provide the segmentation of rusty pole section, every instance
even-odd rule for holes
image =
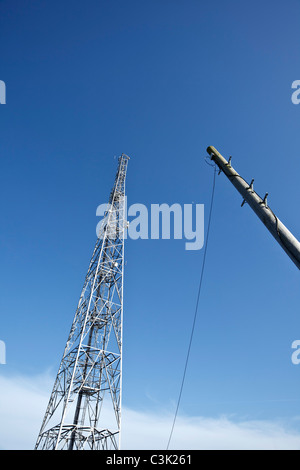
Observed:
[[[300,269],[300,243],[277,217],[269,207],[267,201],[267,192],[263,199],[253,190],[253,179],[249,185],[231,166],[231,156],[228,162],[213,146],[208,146],[207,151],[211,158],[217,165],[221,171],[225,174],[241,195],[243,198],[242,206],[246,201],[252,209],[264,224],[283,249],[288,255],[297,267]]]

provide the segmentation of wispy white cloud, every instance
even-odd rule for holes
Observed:
[[[300,449],[300,433],[279,422],[254,420],[234,421],[232,417],[222,416],[217,418],[178,416],[170,447],[170,449],[267,449]],[[33,449],[53,384],[53,377],[46,373],[44,375],[32,377],[17,376],[11,377],[0,376],[0,449]],[[153,413],[130,409],[123,406],[122,421],[122,449],[166,449],[173,416],[167,412]]]
[[[0,376],[0,449],[13,450],[33,449],[34,447],[41,423],[49,398],[49,394],[53,385],[53,378],[47,372],[44,375],[29,377],[19,375],[11,377],[4,376]]]
[[[280,422],[272,421],[256,421],[252,420],[236,422],[225,416],[215,418],[178,416],[175,428],[171,442],[170,449],[203,449],[207,450],[222,449],[246,449],[300,449],[300,434],[288,428]],[[129,449],[166,449],[173,416],[169,415],[162,415],[137,412],[126,408],[124,412],[125,417],[122,436],[122,447]]]

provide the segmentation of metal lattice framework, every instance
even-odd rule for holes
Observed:
[[[125,213],[125,180],[129,157],[123,154],[119,158],[119,163],[114,185],[98,236],[70,332],[35,448],[39,450],[103,450],[118,449],[120,444],[121,404],[122,346],[123,300],[124,240],[124,232],[126,228]]]

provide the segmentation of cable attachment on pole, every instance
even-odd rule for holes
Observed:
[[[255,179],[252,179],[248,189],[252,192],[254,192],[253,186],[254,180]]]
[[[253,194],[254,190],[253,187],[254,179],[252,179],[250,184],[247,189],[248,190],[252,192]],[[242,208],[243,206],[246,202],[246,201],[244,198],[241,205]]]
[[[268,207],[267,200],[268,194],[269,193],[266,193],[262,202],[263,206],[264,204],[267,209]]]

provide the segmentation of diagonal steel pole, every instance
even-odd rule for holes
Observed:
[[[270,208],[267,202],[267,192],[263,199],[253,190],[253,179],[249,185],[231,166],[231,157],[228,162],[213,146],[208,146],[207,151],[211,159],[216,163],[220,170],[224,173],[241,195],[243,198],[242,206],[246,201],[276,240],[298,268],[300,270],[300,243],[278,218]]]

